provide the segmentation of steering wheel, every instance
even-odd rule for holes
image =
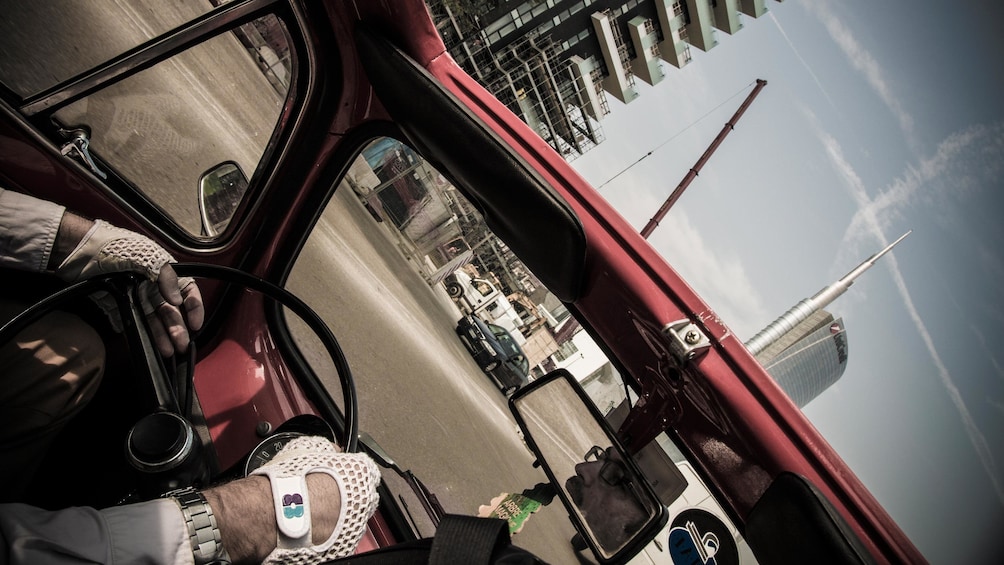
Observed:
[[[65,288],[36,303],[0,328],[0,343],[7,343],[27,326],[61,305],[100,291],[108,292],[115,297],[122,320],[123,333],[128,341],[134,365],[151,379],[158,409],[138,422],[130,432],[127,442],[127,454],[134,467],[153,475],[169,474],[172,480],[190,482],[198,479],[201,447],[189,420],[191,406],[192,374],[195,365],[194,344],[190,347],[186,378],[169,379],[146,324],[146,319],[139,305],[138,288],[142,278],[132,271],[100,275]],[[277,285],[233,268],[206,264],[178,263],[173,266],[179,277],[211,278],[259,292],[298,315],[319,338],[334,363],[341,384],[344,411],[340,410],[316,378],[301,379],[300,383],[321,413],[341,421],[344,441],[341,446],[347,452],[358,451],[358,402],[353,378],[345,356],[336,338],[320,317],[299,298]]]

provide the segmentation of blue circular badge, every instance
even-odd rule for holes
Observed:
[[[695,508],[683,511],[674,518],[669,534],[668,547],[674,565],[739,565],[738,550],[735,541],[728,528],[719,518],[707,511]]]

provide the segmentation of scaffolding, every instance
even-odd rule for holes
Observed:
[[[429,0],[428,6],[449,53],[461,67],[526,123],[546,142],[568,161],[574,160],[604,140],[602,129],[585,109],[591,98],[599,98],[605,113],[609,111],[602,86],[596,84],[597,76],[591,76],[592,85],[582,85],[577,81],[567,58],[548,36],[532,32],[504,47],[494,49],[483,30],[477,28],[476,22],[460,22],[440,0]],[[593,88],[595,93],[590,97],[585,88]]]

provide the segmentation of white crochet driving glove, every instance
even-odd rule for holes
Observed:
[[[56,269],[55,274],[66,281],[73,282],[101,274],[126,271],[133,271],[143,274],[151,282],[157,282],[162,266],[166,263],[174,262],[174,258],[157,244],[145,236],[110,224],[102,220],[96,220],[93,226],[61,265]]]
[[[313,565],[352,555],[365,532],[367,522],[376,510],[379,500],[377,489],[381,479],[379,469],[369,456],[363,453],[346,453],[338,451],[334,444],[322,437],[305,437],[294,438],[281,450],[271,462],[255,470],[251,474],[268,476],[271,484],[278,528],[277,548],[266,558],[264,564]],[[312,545],[310,514],[311,500],[307,492],[305,476],[310,473],[326,473],[334,479],[340,491],[341,507],[337,524],[327,540],[318,545]]]
[[[108,223],[102,220],[96,220],[91,228],[55,271],[56,275],[71,283],[101,274],[128,271],[136,272],[148,279],[140,283],[140,300],[143,313],[151,317],[166,302],[177,308],[182,302],[195,296],[199,311],[199,321],[190,329],[197,330],[201,325],[201,297],[194,287],[195,281],[189,277],[178,278],[175,284],[173,270],[170,270],[170,280],[161,276],[165,265],[176,261],[167,251],[146,236]],[[118,316],[115,301],[105,293],[96,293],[95,300],[108,316],[116,330],[121,330],[121,320]],[[162,315],[164,326],[153,329],[157,335],[175,335],[180,331],[179,324],[184,324],[179,317]],[[168,354],[170,350],[170,341],[159,340],[162,353]]]

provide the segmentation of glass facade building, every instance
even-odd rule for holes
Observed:
[[[796,326],[757,357],[771,376],[800,408],[807,404],[839,379],[845,370],[848,358],[848,343],[845,328],[842,319],[835,319],[826,311],[820,310]]]

